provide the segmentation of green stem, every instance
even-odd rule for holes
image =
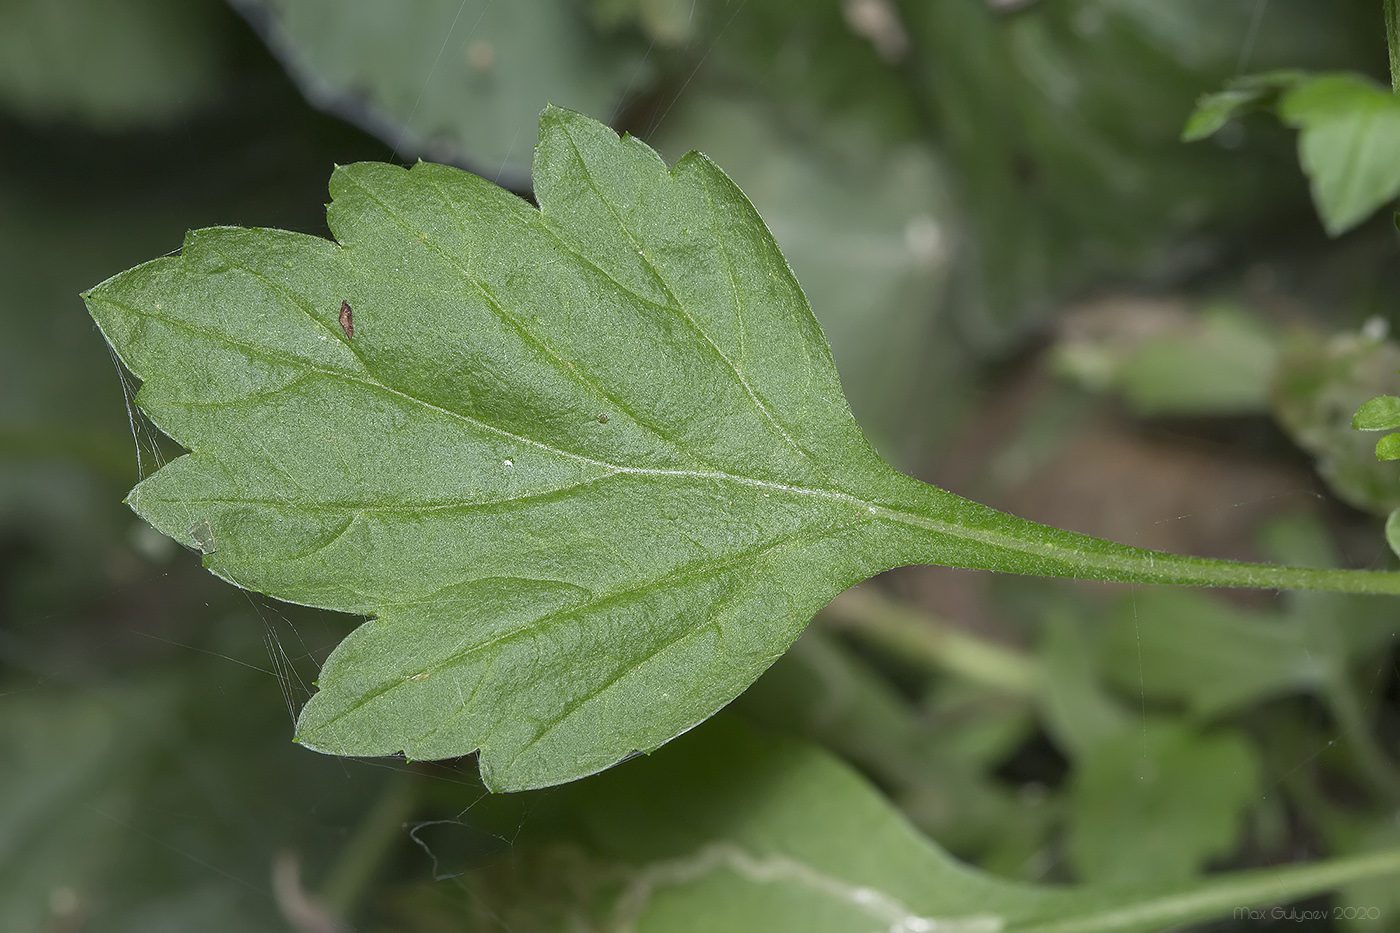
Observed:
[[[922,611],[902,606],[880,595],[872,587],[861,587],[846,591],[823,610],[823,617],[845,630],[851,631],[896,656],[922,666],[932,666],[961,675],[974,682],[1024,696],[1034,696],[1039,688],[1041,676],[1038,664],[1025,654],[977,637]]]
[[[1400,0],[1385,0],[1384,5],[1386,33],[1393,92],[1400,93],[1400,14],[1397,10],[1397,6]]]
[[[1205,886],[1198,885],[1183,892],[1138,901],[1130,906],[1090,908],[1073,917],[1044,923],[1015,924],[1008,927],[1007,933],[1114,933],[1118,931],[1157,930],[1211,918],[1228,917],[1233,910],[1291,902],[1356,882],[1400,873],[1400,848],[1315,863],[1243,872]]]
[[[401,836],[404,822],[409,818],[416,801],[415,775],[400,773],[390,778],[374,806],[361,822],[333,867],[322,888],[320,901],[337,917],[346,918],[351,916],[388,851]]]
[[[899,505],[868,505],[868,512],[901,529],[896,535],[904,544],[898,557],[905,563],[915,562],[1036,575],[1127,582],[1324,591],[1374,595],[1400,595],[1400,572],[1291,567],[1184,556],[1123,545],[1043,525],[997,511],[921,483],[914,503],[906,486]]]

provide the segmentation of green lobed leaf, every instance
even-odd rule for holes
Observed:
[[[1375,453],[1377,460],[1386,461],[1400,459],[1400,433],[1393,433],[1383,437],[1376,442]]]
[[[1400,162],[1393,157],[1400,145],[1400,98],[1374,82],[1354,74],[1326,74],[1301,83],[1280,99],[1279,114],[1281,121],[1300,130],[1298,144],[1299,160],[1310,181],[1314,203],[1328,233],[1334,237],[1356,226],[1400,193]]]
[[[479,749],[483,779],[496,790],[542,786],[586,775],[686,731],[735,697],[784,651],[819,607],[851,584],[888,568],[914,562],[1119,580],[1400,592],[1400,575],[1236,564],[1145,551],[1036,525],[961,499],[897,473],[872,452],[846,406],[823,334],[771,236],[740,191],[702,154],[684,156],[671,172],[645,144],[553,106],[543,113],[534,169],[539,209],[477,177],[442,165],[351,164],[333,174],[328,222],[337,242],[281,231],[220,228],[191,232],[180,255],[149,262],[95,287],[85,298],[106,339],[144,384],[137,401],[156,424],[191,451],[133,489],[130,505],[160,530],[204,554],[205,566],[224,579],[286,600],[373,616],[334,650],[298,723],[298,741],[333,754],[450,758]]]

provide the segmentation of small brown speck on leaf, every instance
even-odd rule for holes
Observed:
[[[609,422],[609,416],[605,413],[600,413],[597,418],[598,422],[605,424]]]
[[[354,334],[352,311],[351,307],[348,302],[343,300],[339,313],[339,323],[347,338],[353,338]]]

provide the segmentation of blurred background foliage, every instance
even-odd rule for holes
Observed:
[[[597,861],[667,851],[673,797],[647,826],[618,823],[617,801],[636,762],[599,787],[486,799],[472,763],[328,760],[289,744],[290,722],[326,653],[354,620],[282,605],[223,586],[120,504],[132,483],[176,453],[131,407],[132,380],[115,366],[77,296],[102,278],[178,247],[185,229],[216,224],[268,225],[321,234],[330,167],[359,159],[452,161],[527,195],[537,112],[550,100],[636,133],[672,160],[694,147],[716,158],[758,206],[809,294],[860,423],[886,458],[921,477],[1027,517],[1139,545],[1223,557],[1389,568],[1379,517],[1400,505],[1400,476],[1349,423],[1362,400],[1397,390],[1400,266],[1388,215],[1329,240],[1311,205],[1292,130],[1263,115],[1228,111],[1204,142],[1177,141],[1196,98],[1243,74],[1281,68],[1348,70],[1382,80],[1387,59],[1377,0],[900,0],[403,0],[0,0],[0,929],[43,931],[341,929],[337,916],[371,930],[556,929],[622,883]],[[1231,593],[1062,583],[909,567],[845,594],[736,706],[731,717],[826,748],[871,782],[812,805],[813,826],[861,808],[895,808],[949,852],[1008,880],[1134,882],[1353,853],[1400,842],[1400,688],[1394,607],[1384,601],[1315,594]],[[760,836],[785,817],[757,805],[759,775],[735,766],[703,804]],[[754,740],[719,722],[675,753],[704,770]],[[740,896],[677,880],[656,908],[678,917]],[[1397,889],[1375,883],[1315,903],[1374,907],[1400,925]]]

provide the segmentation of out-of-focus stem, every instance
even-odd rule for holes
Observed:
[[[1329,679],[1326,698],[1333,714],[1348,742],[1362,771],[1375,790],[1384,795],[1390,804],[1400,804],[1400,775],[1378,744],[1369,727],[1354,688],[1343,672],[1339,671]]]
[[[338,917],[348,918],[365,892],[388,851],[401,837],[404,823],[409,819],[416,800],[416,780],[411,773],[398,773],[392,777],[373,807],[362,820],[332,869],[322,888],[321,902]]]
[[[1034,659],[1019,651],[970,634],[923,611],[906,608],[882,596],[871,587],[858,587],[845,592],[826,607],[824,617],[837,627],[854,632],[894,655],[921,665],[930,665],[959,674],[975,682],[1025,696],[1035,696],[1041,685],[1040,667]]]

